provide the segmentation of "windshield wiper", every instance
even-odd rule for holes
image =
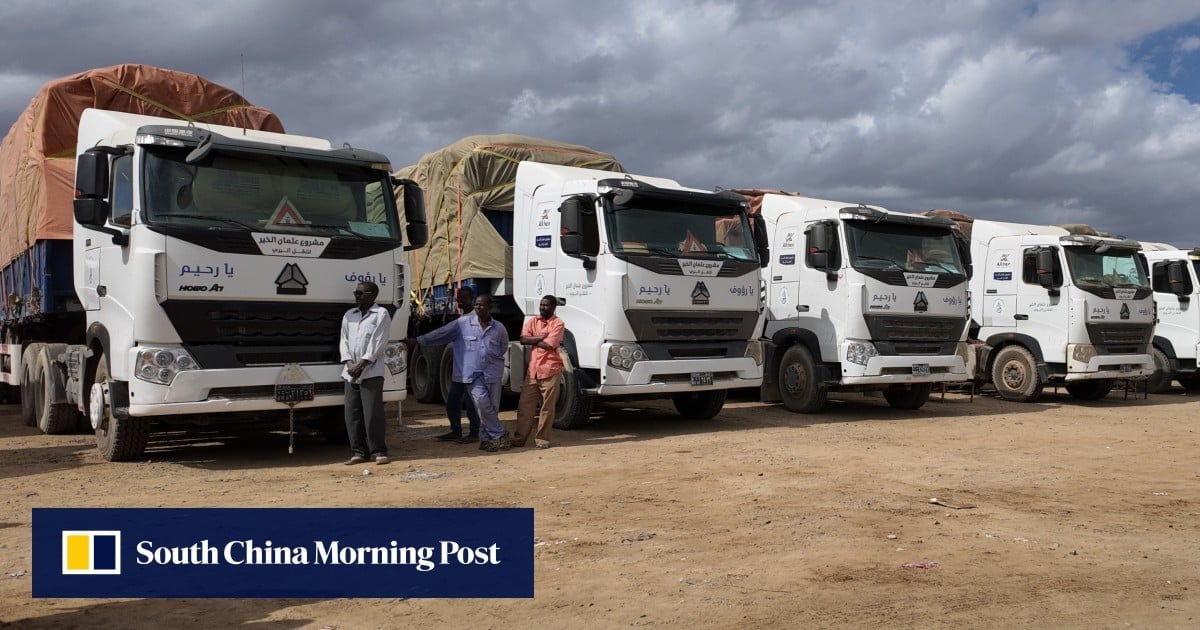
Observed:
[[[885,262],[889,263],[902,270],[906,270],[905,266],[894,260],[889,258],[865,255],[859,255],[855,257],[860,260],[876,260]]]
[[[305,223],[304,227],[335,229],[353,236],[359,239],[366,240],[366,237],[351,230],[346,226],[342,226],[330,224],[325,224]]]
[[[674,258],[683,258],[682,254],[676,251],[664,248],[658,247],[647,248],[648,253],[663,255]]]
[[[923,263],[927,266],[935,266],[940,268],[948,273],[953,274],[957,274],[958,272],[946,266],[941,263],[934,261],[926,261]]]
[[[222,222],[234,225],[249,230],[256,231],[261,229],[231,218],[207,215],[186,213],[166,213],[157,216],[156,219],[173,218],[186,218],[206,220]]]

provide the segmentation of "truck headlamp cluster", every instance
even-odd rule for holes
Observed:
[[[385,349],[384,358],[384,362],[388,369],[391,375],[395,376],[400,374],[406,369],[407,349],[405,345],[401,342],[389,342]]]
[[[1077,362],[1084,363],[1090,362],[1096,355],[1096,351],[1094,346],[1089,344],[1075,344],[1072,350],[1072,359]]]
[[[648,359],[643,349],[638,344],[614,344],[609,348],[608,364],[613,367],[623,370],[630,370],[636,363]]]
[[[852,363],[865,366],[871,358],[879,356],[879,352],[873,344],[869,342],[850,340],[847,345],[846,356],[846,360]]]
[[[199,369],[198,365],[194,359],[187,351],[181,348],[169,348],[143,347],[138,350],[135,372],[136,377],[147,382],[166,385],[170,385],[178,372]]]

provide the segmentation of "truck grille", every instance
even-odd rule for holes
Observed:
[[[1101,354],[1137,354],[1145,352],[1146,345],[1150,343],[1153,332],[1153,324],[1087,323],[1086,328],[1091,342]]]
[[[690,311],[651,311],[629,310],[625,312],[636,337],[641,341],[744,341],[750,339],[753,334],[758,318],[757,312],[716,315],[710,313]]]
[[[908,342],[934,344],[957,342],[960,338],[967,322],[961,317],[939,317],[876,315],[866,314],[864,318],[873,341]]]

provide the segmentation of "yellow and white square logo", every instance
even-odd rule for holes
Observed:
[[[120,564],[120,531],[62,531],[62,574],[67,575],[116,575],[121,573]]]

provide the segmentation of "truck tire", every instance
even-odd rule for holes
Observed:
[[[1069,394],[1074,398],[1081,400],[1097,400],[1103,398],[1109,394],[1114,385],[1113,379],[1092,379],[1094,380],[1074,381],[1066,383],[1066,388]]]
[[[571,369],[566,369],[561,373],[559,393],[556,403],[553,427],[562,430],[570,430],[583,427],[589,422],[595,396],[583,392],[575,371]]]
[[[139,418],[118,419],[113,414],[108,390],[111,384],[106,355],[99,354],[95,376],[88,398],[89,420],[95,431],[98,450],[104,459],[111,462],[128,461],[140,458],[143,454],[149,438],[149,422]]]
[[[1146,386],[1148,392],[1158,394],[1166,392],[1170,387],[1172,380],[1174,380],[1174,374],[1171,368],[1171,363],[1166,354],[1157,347],[1153,347],[1151,353],[1155,367],[1154,373],[1147,379]]]
[[[673,404],[681,416],[688,419],[707,420],[717,416],[726,402],[728,390],[711,390],[709,391],[676,393],[671,396]]]
[[[453,379],[453,349],[452,345],[447,345],[441,348],[439,361],[433,365],[438,366],[437,374],[438,402],[444,401],[449,398],[449,392]]]
[[[413,396],[421,403],[433,403],[440,402],[441,388],[440,388],[438,367],[440,366],[441,346],[437,346],[430,348],[418,346],[409,366]],[[436,349],[436,361],[433,353]]]
[[[891,385],[883,391],[883,395],[891,407],[898,409],[911,410],[920,409],[929,399],[932,389],[932,383],[920,383],[909,386]]]
[[[1028,402],[1037,398],[1041,393],[1044,386],[1038,375],[1036,362],[1032,354],[1024,347],[1017,345],[1010,345],[1001,349],[997,354],[992,367],[992,383],[1002,399],[1018,402]]]
[[[812,413],[820,411],[825,406],[828,389],[827,384],[818,381],[815,362],[807,347],[801,344],[795,344],[788,348],[781,359],[778,379],[781,397],[784,405],[788,410],[798,413]]]
[[[62,372],[62,365],[52,358],[52,355],[62,352],[66,345],[58,344],[45,344],[38,353],[36,369],[39,388],[37,411],[37,426],[46,435],[67,434],[75,432],[80,424],[77,410],[68,403],[51,403],[55,396],[53,389],[56,382],[65,382],[65,378],[54,378],[54,371]]]
[[[40,408],[37,398],[40,394],[41,386],[37,378],[38,372],[36,362],[43,344],[33,343],[23,347],[20,369],[22,374],[21,381],[21,416],[23,423],[27,426],[36,426],[39,414]]]

